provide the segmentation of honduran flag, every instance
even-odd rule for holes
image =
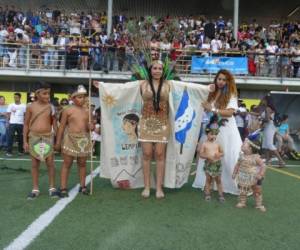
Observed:
[[[193,121],[196,115],[196,113],[192,106],[190,105],[188,92],[186,88],[185,88],[181,99],[180,104],[176,113],[175,120],[175,137],[177,141],[181,144],[181,153],[182,151],[182,147],[185,142],[187,134],[187,132],[191,129]]]

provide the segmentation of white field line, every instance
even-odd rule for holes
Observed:
[[[6,247],[3,249],[8,250],[20,250],[24,249],[29,246],[29,245],[35,238],[39,236],[41,232],[47,228],[53,221],[64,209],[67,205],[73,201],[78,194],[79,184],[73,187],[69,193],[69,197],[58,200],[55,205],[50,208],[45,212],[38,217],[34,222],[29,225],[25,231],[24,231]],[[99,172],[100,168],[99,167],[94,170],[92,178],[94,178]],[[91,181],[91,175],[86,177],[86,185]]]

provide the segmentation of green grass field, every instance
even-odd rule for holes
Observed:
[[[141,190],[118,190],[112,188],[109,181],[97,177],[94,181],[94,195],[89,197],[78,195],[33,242],[27,249],[118,249],[243,249],[300,249],[300,162],[288,162],[294,166],[283,170],[295,176],[291,176],[268,169],[263,188],[264,194],[264,202],[268,210],[265,214],[255,210],[253,197],[249,198],[248,207],[241,210],[234,208],[237,198],[227,194],[225,204],[218,203],[216,195],[210,203],[204,201],[202,192],[191,187],[193,179],[180,190],[166,190],[166,198],[162,200],[155,200],[154,195],[149,199],[145,200],[140,197]],[[54,205],[58,201],[49,198],[47,194],[48,186],[48,179],[45,167],[41,167],[40,182],[41,196],[33,201],[26,200],[26,196],[31,189],[30,161],[15,161],[1,160],[0,167],[1,196],[0,223],[0,248],[2,249],[17,237],[41,214]],[[73,167],[68,186],[72,187],[78,182],[77,167]],[[61,163],[57,164],[57,185],[59,181],[59,171]]]

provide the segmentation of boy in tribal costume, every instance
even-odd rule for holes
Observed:
[[[24,148],[25,152],[30,152],[32,163],[32,174],[33,188],[28,197],[28,199],[34,199],[40,194],[38,183],[40,161],[45,161],[48,169],[49,181],[49,193],[50,197],[57,197],[57,192],[55,186],[55,172],[53,150],[53,137],[57,127],[54,108],[50,105],[50,85],[43,83],[38,83],[35,90],[35,96],[36,100],[27,106],[26,111],[23,132]]]
[[[91,143],[89,131],[92,127],[89,123],[89,112],[85,104],[87,92],[83,85],[79,85],[77,89],[72,93],[71,97],[74,104],[63,110],[57,135],[55,147],[56,150],[61,149],[63,156],[63,163],[61,171],[61,184],[60,197],[68,197],[67,182],[70,169],[73,163],[76,158],[78,167],[80,180],[80,187],[79,192],[88,196],[89,192],[85,184],[86,172],[86,162],[91,150]]]

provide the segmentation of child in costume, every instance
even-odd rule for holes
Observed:
[[[58,152],[61,149],[63,156],[63,163],[61,171],[61,184],[60,197],[68,197],[67,182],[70,169],[75,158],[78,166],[80,181],[80,187],[79,192],[88,196],[89,192],[85,184],[86,172],[86,161],[91,152],[91,143],[89,131],[91,127],[89,123],[89,112],[85,105],[87,92],[83,85],[79,85],[76,90],[72,93],[71,97],[74,104],[68,107],[63,110],[57,134],[55,148]]]
[[[204,169],[206,177],[206,181],[204,189],[205,195],[205,200],[210,202],[211,198],[211,186],[216,182],[217,187],[219,195],[219,201],[224,203],[225,199],[223,193],[223,189],[221,179],[222,168],[221,167],[221,159],[223,155],[223,151],[220,145],[216,142],[216,138],[219,132],[218,116],[213,116],[210,121],[206,128],[206,132],[207,138],[205,142],[200,145],[198,153],[201,158],[205,159]]]
[[[23,133],[23,138],[24,142],[23,146],[25,151],[30,153],[32,162],[32,171],[31,171],[33,183],[33,188],[28,197],[28,199],[34,199],[40,194],[38,182],[40,161],[45,161],[48,169],[49,181],[49,195],[52,197],[57,197],[57,192],[55,186],[55,171],[53,149],[53,139],[54,135],[52,131],[56,131],[57,127],[55,113],[53,106],[50,103],[50,85],[43,83],[38,83],[35,91],[36,101],[28,105],[26,109]]]
[[[233,173],[232,178],[237,181],[240,192],[239,197],[239,201],[236,206],[238,208],[242,208],[246,207],[247,194],[252,191],[256,202],[256,208],[261,211],[265,213],[266,209],[263,204],[262,191],[262,184],[265,174],[266,167],[264,162],[261,158],[259,154],[260,149],[260,143],[258,139],[259,135],[257,132],[257,134],[251,135],[245,140],[241,148],[242,151]]]

